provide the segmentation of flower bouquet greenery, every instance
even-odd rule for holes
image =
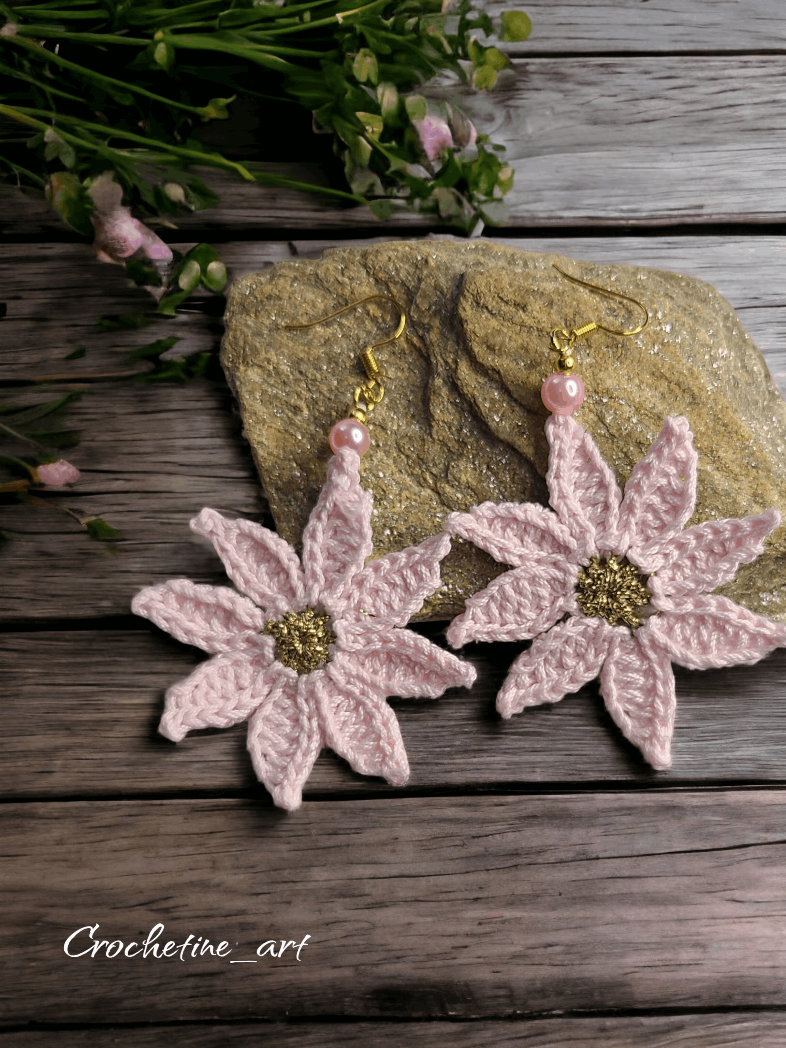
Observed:
[[[137,2],[133,0],[29,0],[21,4],[0,3],[0,79],[0,165],[11,179],[41,189],[65,221],[79,232],[92,233],[97,207],[90,190],[98,177],[112,177],[122,189],[124,203],[145,219],[213,206],[218,198],[194,172],[194,167],[222,169],[250,182],[312,190],[348,202],[367,202],[375,215],[385,219],[401,208],[433,213],[443,221],[473,233],[501,217],[500,203],[512,184],[512,170],[503,160],[504,148],[479,135],[459,106],[445,100],[445,84],[491,89],[510,60],[496,47],[483,44],[492,33],[507,41],[526,39],[532,26],[524,12],[506,11],[496,23],[468,0],[353,3],[333,0],[261,2],[257,0],[216,0]],[[346,173],[347,188],[317,186],[272,174],[235,160],[199,138],[205,123],[224,119],[238,94],[272,103],[294,100],[313,113],[314,130],[332,133]],[[435,77],[442,81],[442,99],[427,96]]]

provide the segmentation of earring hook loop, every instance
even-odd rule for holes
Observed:
[[[580,279],[566,272],[552,262],[552,267],[568,280],[580,286],[588,288],[608,297],[614,298],[634,305],[643,311],[644,319],[642,323],[633,329],[622,331],[617,331],[596,321],[585,325],[580,328],[567,330],[559,329],[552,332],[552,340],[556,348],[561,352],[565,348],[570,348],[579,339],[593,331],[599,329],[617,337],[628,337],[638,334],[646,328],[649,321],[649,314],[645,306],[637,300],[631,297]]]
[[[300,329],[312,327],[329,321],[342,314],[374,300],[385,301],[393,305],[400,313],[399,323],[393,335],[385,339],[370,345],[367,349],[373,350],[397,340],[403,333],[406,327],[407,319],[405,312],[393,297],[381,294],[374,294],[355,301],[323,317],[306,323],[288,324],[282,326],[287,329]]]

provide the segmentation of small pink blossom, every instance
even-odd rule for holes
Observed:
[[[359,455],[350,448],[340,448],[329,464],[327,479],[304,532],[302,561],[280,536],[248,520],[229,520],[206,508],[191,523],[192,530],[210,539],[237,589],[194,584],[181,578],[141,591],[131,607],[182,641],[209,651],[213,657],[168,690],[159,732],[178,742],[192,729],[229,726],[248,719],[248,747],[256,774],[281,808],[299,808],[304,784],[322,747],[328,745],[363,775],[380,775],[398,786],[408,781],[409,767],[397,720],[386,699],[389,695],[438,697],[449,687],[473,683],[475,668],[403,627],[440,583],[439,563],[450,548],[450,538],[444,533],[406,550],[364,564],[371,551],[371,496],[359,487]],[[277,626],[292,630],[291,619],[308,613],[327,618],[329,633],[320,663],[310,670],[283,663]]]
[[[427,158],[432,162],[438,158],[444,150],[449,148],[454,144],[450,128],[445,120],[438,116],[428,114],[421,120],[413,120],[413,125],[416,130],[423,151]]]
[[[44,464],[37,467],[37,474],[40,481],[44,484],[50,486],[60,486],[66,484],[75,482],[80,476],[80,471],[66,460],[61,459],[55,462]]]
[[[754,663],[776,647],[786,645],[786,627],[710,592],[733,578],[740,564],[751,562],[763,553],[763,540],[781,521],[775,508],[743,519],[711,520],[683,530],[695,507],[698,462],[686,418],[667,418],[659,437],[633,471],[623,494],[593,440],[572,417],[553,415],[545,425],[551,451],[547,481],[553,513],[536,504],[487,503],[447,518],[448,533],[462,536],[513,568],[467,600],[466,609],[450,626],[447,640],[456,647],[470,640],[512,640],[534,638],[530,648],[517,657],[497,698],[498,711],[507,718],[529,706],[556,702],[600,674],[600,689],[610,714],[624,734],[656,769],[668,769],[676,703],[672,661],[693,670]],[[578,585],[581,573],[594,557],[609,560],[611,556],[625,559],[646,581],[650,612],[636,628],[582,610]]]
[[[96,208],[91,217],[95,231],[94,247],[100,261],[121,263],[135,254],[152,261],[171,262],[174,252],[155,233],[131,214],[130,208],[122,206],[123,188],[112,179],[111,173],[106,173],[97,178],[88,189]]]

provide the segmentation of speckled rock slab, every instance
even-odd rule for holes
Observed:
[[[633,307],[567,281],[552,265],[553,261],[576,277],[635,298],[646,306],[651,320],[643,333],[627,339],[596,331],[576,347],[577,370],[587,385],[587,399],[575,417],[593,437],[622,485],[656,436],[666,415],[687,415],[699,455],[699,492],[693,523],[712,518],[744,516],[776,505],[786,517],[786,405],[774,386],[761,355],[727,302],[707,283],[673,273],[629,266],[600,266],[553,255],[523,252],[488,242],[415,241],[331,249],[320,261],[291,261],[237,280],[229,295],[222,360],[242,412],[246,432],[280,534],[296,544],[324,479],[330,426],[350,412],[353,389],[363,377],[358,355],[367,345],[391,335],[399,316],[391,305],[377,301],[304,331],[284,327],[322,317],[353,301],[372,294],[390,295],[407,311],[408,325],[405,337],[376,351],[384,377],[385,397],[370,419],[371,447],[361,462],[362,481],[373,492],[375,556],[410,545],[439,530],[447,513],[485,501],[547,501],[545,418],[538,391],[557,360],[549,338],[552,330],[598,321],[617,331],[636,326],[642,314]],[[765,555],[720,590],[755,611],[786,621],[786,525],[769,539]],[[464,599],[505,569],[475,547],[459,542],[443,564],[444,586],[424,607],[421,617],[448,618],[460,611]]]

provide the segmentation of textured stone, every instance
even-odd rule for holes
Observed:
[[[240,404],[246,431],[279,532],[296,544],[324,479],[330,427],[351,410],[353,389],[364,378],[358,353],[393,332],[399,315],[386,302],[371,303],[306,330],[287,330],[284,325],[318,318],[369,294],[391,295],[406,311],[409,325],[402,339],[377,350],[386,396],[370,417],[371,448],[362,461],[362,482],[373,494],[375,556],[415,543],[439,530],[447,512],[485,501],[548,500],[543,476],[548,462],[540,387],[557,362],[550,331],[597,321],[619,331],[638,325],[640,310],[565,280],[551,262],[580,278],[641,300],[651,318],[643,333],[625,339],[597,330],[575,347],[576,371],[587,385],[587,398],[575,417],[593,437],[622,485],[658,433],[666,415],[685,414],[691,423],[699,456],[699,492],[693,523],[712,518],[744,516],[776,505],[786,517],[786,405],[774,386],[761,355],[727,302],[707,283],[673,273],[629,266],[599,266],[554,255],[526,253],[489,242],[426,241],[334,249],[318,261],[290,261],[238,280],[229,293],[222,361]],[[768,541],[766,554],[720,590],[755,611],[786,621],[786,527],[781,526]],[[443,565],[444,587],[424,606],[422,617],[453,617],[467,597],[505,568],[471,545],[458,543]]]

